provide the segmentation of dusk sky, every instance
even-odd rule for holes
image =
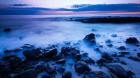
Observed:
[[[78,4],[113,4],[128,3],[140,3],[140,0],[0,0],[0,5],[15,4],[29,4],[33,6],[41,7],[50,8],[68,8],[73,5]]]

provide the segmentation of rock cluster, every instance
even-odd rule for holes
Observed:
[[[25,45],[19,49],[11,50],[6,50],[4,51],[5,55],[1,58],[0,65],[0,78],[39,78],[37,77],[44,78],[57,78],[56,75],[59,74],[60,74],[62,78],[74,78],[73,74],[73,70],[79,76],[83,78],[133,78],[133,73],[130,74],[130,71],[128,71],[119,64],[121,63],[125,64],[124,62],[120,61],[119,57],[122,56],[128,55],[131,53],[127,52],[120,52],[120,54],[118,55],[116,54],[112,55],[108,53],[104,52],[100,52],[101,56],[102,57],[98,60],[95,60],[90,57],[89,57],[87,53],[83,53],[78,49],[76,47],[70,46],[64,46],[59,49],[56,47],[55,46],[46,48],[35,48],[34,46],[27,44]],[[84,42],[85,41],[89,43],[96,43],[95,34],[91,33],[84,38]],[[91,67],[95,65],[96,65],[99,67],[103,67],[107,69],[109,74],[108,74],[101,70],[100,71],[96,71],[91,68]],[[132,39],[132,41],[128,39],[126,42],[129,43],[135,43],[139,41],[135,40],[136,39]],[[17,55],[15,54],[19,52],[23,53],[24,59]],[[119,47],[120,50],[124,50],[127,49],[123,46]],[[137,57],[140,57],[140,53],[137,53]],[[128,58],[133,59],[138,60],[138,59],[130,57]],[[67,66],[71,68],[67,70]],[[11,54],[10,53],[10,52],[15,52]],[[46,73],[42,75],[41,74],[41,73]]]

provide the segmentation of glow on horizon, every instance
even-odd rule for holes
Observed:
[[[113,4],[128,3],[140,3],[140,1],[138,0],[119,0],[115,1],[109,0],[24,0],[23,2],[31,4],[34,6],[42,7],[51,8],[70,8],[70,6],[78,4]]]

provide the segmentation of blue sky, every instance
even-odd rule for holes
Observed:
[[[30,5],[37,7],[35,6],[39,7],[52,8],[70,8],[70,6],[78,4],[114,4],[129,3],[140,3],[140,0],[0,0],[0,4],[2,5],[13,4],[32,4]]]

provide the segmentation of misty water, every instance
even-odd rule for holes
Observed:
[[[140,41],[140,31],[139,27],[140,23],[123,23],[119,24],[111,23],[97,23],[91,24],[78,22],[72,21],[67,21],[63,20],[59,21],[55,21],[55,19],[52,21],[47,20],[47,17],[45,16],[24,16],[24,18],[21,16],[2,16],[4,17],[0,19],[0,47],[1,51],[4,50],[8,49],[12,49],[17,48],[25,44],[30,44],[34,45],[38,47],[45,47],[49,44],[54,44],[66,42],[70,42],[75,43],[81,41],[87,34],[91,33],[95,33],[96,35],[96,42],[97,40],[98,44],[103,45],[105,46],[104,50],[110,52],[114,51],[113,52],[117,51],[117,50],[109,48],[104,45],[108,44],[106,42],[107,40],[111,40],[113,45],[114,45],[114,48],[122,45],[127,46],[132,48],[132,46],[127,45],[124,43],[126,39],[127,38],[132,36],[138,38]],[[3,32],[4,28],[10,28],[13,30],[10,32]],[[112,37],[112,35],[117,35],[117,37]],[[42,20],[37,18],[46,18]],[[83,47],[82,48],[83,50]]]
[[[72,43],[73,46],[77,46],[79,48],[80,52],[88,53],[91,58],[95,60],[99,60],[101,56],[99,52],[95,50],[95,47],[101,46],[102,45],[103,47],[99,49],[103,52],[107,52],[110,54],[120,52],[117,48],[121,46],[125,46],[126,48],[125,52],[129,51],[131,56],[136,55],[137,52],[140,51],[140,47],[135,46],[126,44],[125,41],[128,37],[136,37],[140,42],[140,23],[85,23],[73,21],[69,21],[65,20],[66,19],[60,20],[55,18],[53,18],[57,16],[20,16],[16,15],[12,16],[1,16],[0,21],[0,56],[3,55],[3,50],[19,48],[25,44],[29,44],[34,45],[37,47],[46,47],[51,44],[55,44],[63,46],[65,46],[64,43]],[[129,65],[123,66],[125,65],[121,65],[126,69],[131,70],[136,74],[136,78],[140,77],[139,73],[140,68],[139,67],[139,62],[137,62],[130,60],[126,58],[120,58],[121,60],[125,60],[125,62]],[[94,33],[96,34],[96,38],[97,46],[93,47],[88,46],[84,43],[82,41],[85,36],[90,33]],[[74,78],[80,78],[79,76],[75,75],[74,70],[71,70],[72,69],[68,67],[70,66],[66,66],[66,69],[70,70],[74,74]],[[90,67],[95,70],[100,70],[103,68],[98,68],[98,66],[94,65]],[[4,32],[5,27],[6,28],[10,28],[13,29],[9,32]],[[109,43],[113,45],[113,47],[108,47]],[[72,60],[67,60],[68,64],[70,62],[71,64]],[[66,18],[72,17],[70,16],[62,16]],[[17,54],[19,55],[17,56],[21,55],[23,54]],[[107,71],[103,69],[102,71]],[[57,78],[62,78],[58,76]],[[91,16],[86,16],[89,17]]]

